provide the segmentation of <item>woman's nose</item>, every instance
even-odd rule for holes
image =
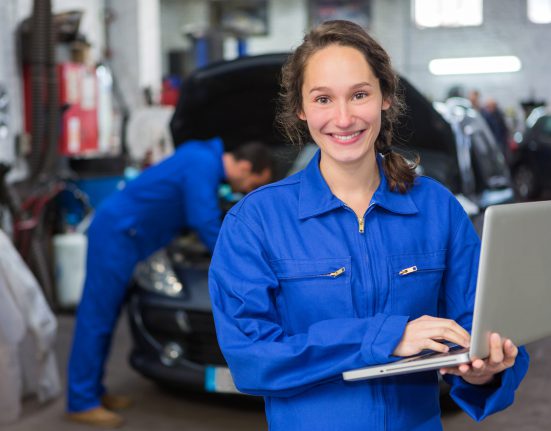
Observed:
[[[338,104],[335,115],[335,125],[340,128],[346,128],[350,127],[353,121],[353,117],[352,113],[351,108],[347,103],[343,102],[343,103]]]

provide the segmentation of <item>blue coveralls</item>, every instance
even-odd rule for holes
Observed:
[[[304,171],[251,193],[234,206],[225,218],[210,267],[209,284],[219,342],[238,389],[246,393],[264,396],[269,427],[273,431],[441,430],[437,371],[432,371],[357,382],[344,382],[340,374],[346,370],[394,360],[392,353],[400,340],[407,322],[426,314],[454,319],[470,331],[480,244],[470,221],[453,195],[436,181],[425,177],[418,178],[414,187],[406,195],[390,191],[384,175],[368,209],[361,219],[331,192],[319,171],[319,152]],[[528,355],[521,348],[515,366],[501,374],[495,386],[473,386],[454,376],[445,376],[452,384],[451,395],[468,414],[478,420],[511,404],[514,392],[528,368]],[[417,271],[404,276],[399,275],[400,270],[417,265]]]
[[[125,189],[112,195],[98,208],[88,233],[87,272],[83,294],[78,310],[72,350],[68,370],[68,411],[74,412],[87,410],[100,405],[100,399],[105,390],[102,384],[105,363],[109,352],[110,342],[125,296],[127,287],[136,264],[167,244],[186,227],[196,231],[204,244],[213,251],[221,223],[221,211],[218,205],[218,185],[226,178],[222,162],[223,144],[219,138],[206,141],[189,141],[179,147],[172,156],[146,170],[134,180],[128,183]]]

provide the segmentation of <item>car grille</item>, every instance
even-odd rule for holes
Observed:
[[[142,315],[143,323],[146,329],[157,341],[163,345],[169,342],[176,342],[183,348],[185,357],[191,361],[200,364],[225,365],[226,363],[223,357],[217,342],[213,317],[211,313],[207,312],[194,311],[168,310],[165,308],[159,308],[149,307],[142,309]],[[182,328],[181,319],[182,315],[186,316],[186,326]]]

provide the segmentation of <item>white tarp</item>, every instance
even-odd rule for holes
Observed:
[[[40,402],[45,402],[59,395],[61,391],[60,381],[54,351],[57,326],[56,318],[50,309],[36,280],[4,232],[0,230],[0,424],[16,420],[20,414],[22,397],[31,394],[35,394]]]

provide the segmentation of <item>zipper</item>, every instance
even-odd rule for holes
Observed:
[[[362,217],[358,217],[358,219],[359,233],[363,234],[364,232],[364,218]]]
[[[345,272],[345,267],[342,267],[335,271],[328,274],[323,275],[335,278],[339,276]]]
[[[432,268],[419,268],[416,266],[413,266],[405,268],[398,272],[398,275],[403,276],[404,276],[417,272],[424,272],[422,273],[428,272],[441,271],[445,268],[440,267]]]
[[[345,267],[341,267],[335,271],[329,273],[321,274],[302,275],[290,276],[285,277],[285,276],[280,277],[280,279],[291,279],[310,278],[314,278],[327,277],[336,278],[340,276],[344,273],[345,273],[346,269]]]
[[[412,267],[405,268],[400,271],[399,270],[399,275],[402,276],[404,276],[412,273],[417,271],[418,270],[417,266],[410,266]]]

